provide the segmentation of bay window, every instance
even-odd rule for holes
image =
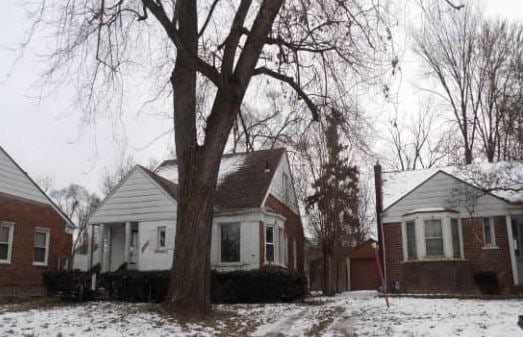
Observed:
[[[402,224],[402,237],[404,261],[454,259],[460,259],[464,258],[462,254],[462,235],[461,222],[456,212],[450,210],[444,212],[438,211],[430,212],[412,212],[405,215]]]
[[[424,221],[425,231],[426,253],[427,256],[444,256],[443,243],[443,238],[442,223],[441,219],[432,219]]]

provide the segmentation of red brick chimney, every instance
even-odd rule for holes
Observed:
[[[382,227],[382,221],[381,214],[383,210],[383,187],[382,172],[382,168],[378,160],[374,167],[375,188],[376,204],[376,215],[377,227],[378,241],[380,264],[384,274],[384,249]]]

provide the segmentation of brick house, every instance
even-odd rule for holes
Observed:
[[[4,298],[42,295],[44,290],[42,286],[42,271],[63,267],[71,253],[74,225],[50,199],[7,153],[4,149],[0,146],[0,301]]]
[[[282,267],[292,271],[303,272],[304,266],[303,248],[304,242],[303,229],[287,154],[283,148],[245,153],[227,154],[222,158],[215,198],[215,210],[213,220],[211,254],[211,267],[222,271],[257,269],[269,265]],[[89,245],[90,265],[101,263],[102,272],[116,270],[125,264],[128,269],[143,270],[162,270],[171,268],[174,248],[178,197],[177,192],[177,166],[175,160],[166,160],[154,172],[137,165],[106,198],[94,212],[89,220],[93,238],[105,244]]]
[[[501,163],[494,163],[398,172],[383,172],[378,163],[375,167],[376,201],[378,217],[378,233],[382,263],[388,289],[405,293],[476,293],[480,292],[478,276],[487,274],[498,281],[498,292],[506,294],[518,291],[523,284],[523,163]]]

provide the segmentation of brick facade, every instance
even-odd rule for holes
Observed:
[[[65,220],[51,206],[5,195],[0,194],[0,222],[14,222],[13,244],[10,264],[0,264],[0,287],[13,286],[19,288],[19,295],[23,296],[25,291],[34,286],[41,286],[43,282],[42,277],[43,271],[57,267],[58,257],[71,256],[72,235],[65,232]],[[49,243],[48,266],[33,266],[33,250],[35,227],[50,229]]]
[[[304,272],[304,238],[302,222],[298,214],[294,213],[290,208],[271,195],[269,195],[264,206],[283,216],[287,219],[285,223],[285,233],[287,237],[288,244],[287,249],[289,261],[294,261],[294,255],[293,242],[296,241],[297,264],[297,271]],[[260,248],[265,246],[261,244],[264,237],[263,233],[260,234]],[[291,262],[288,267],[290,271],[294,271],[294,266]]]
[[[401,229],[401,225],[397,223],[384,224],[384,237],[386,261],[386,274],[389,287],[396,281],[400,281],[400,291],[407,293],[478,293],[479,290],[474,281],[474,274],[478,272],[496,272],[499,283],[500,292],[504,294],[512,292],[514,288],[512,278],[506,221],[504,216],[494,217],[496,248],[486,249],[483,244],[483,238],[482,219],[462,219],[464,260],[418,261],[403,262],[403,255]]]

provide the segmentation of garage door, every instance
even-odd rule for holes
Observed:
[[[351,290],[374,290],[378,288],[380,284],[377,264],[375,259],[351,259],[351,274]]]

